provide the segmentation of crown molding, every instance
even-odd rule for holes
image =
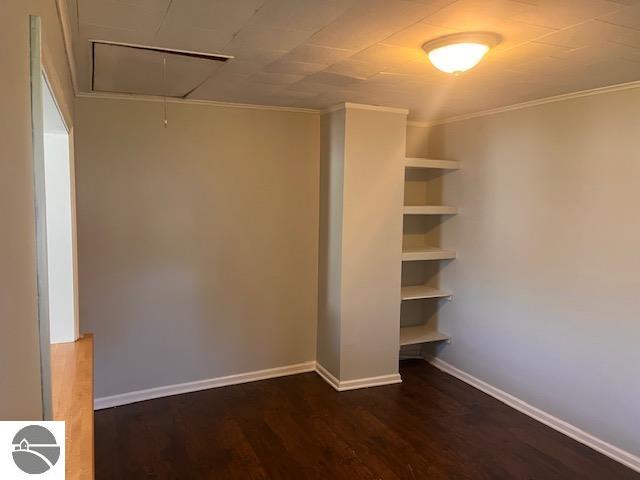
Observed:
[[[446,124],[500,113],[532,107],[545,104],[559,102],[572,99],[626,90],[640,87],[640,80],[631,82],[613,85],[575,92],[548,97],[486,110],[451,117],[430,122],[412,121],[407,122],[408,126],[421,127],[429,127],[437,125]]]
[[[349,102],[344,102],[320,111],[321,114],[331,113],[332,112],[341,110],[354,109],[376,111],[400,114],[404,115],[408,115],[409,111],[410,110],[401,108],[380,106],[364,104]]]
[[[436,124],[436,123],[427,122],[423,121],[409,120],[407,122],[407,126],[425,128],[429,127]]]
[[[445,124],[517,110],[555,102],[631,89],[640,88],[640,80],[626,83],[602,87],[548,97],[471,113],[428,122],[408,120],[406,125],[414,127],[428,127]],[[369,105],[350,102],[345,102],[322,110],[317,109],[249,104],[204,100],[172,98],[166,98],[167,103],[171,103],[212,106],[302,113],[311,114],[324,114],[345,109],[356,109],[386,112],[407,115],[409,110],[400,108]],[[79,92],[75,95],[80,98],[96,98],[122,100],[131,100],[155,102],[164,102],[166,97],[148,95],[87,92]]]
[[[319,114],[320,110],[305,108],[248,104],[225,102],[205,100],[187,99],[147,95],[133,94],[86,92],[78,92],[75,97],[82,98],[107,99],[116,100],[144,101],[147,102],[163,102],[179,104],[197,105],[249,109],[289,112],[311,114]]]

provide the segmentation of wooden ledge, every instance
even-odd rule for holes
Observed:
[[[75,342],[55,344],[51,344],[52,395],[54,420],[65,421],[66,441],[66,480],[88,480],[94,478],[94,444],[93,373],[93,338],[92,334],[86,334]]]

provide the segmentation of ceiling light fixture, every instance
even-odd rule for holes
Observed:
[[[461,33],[444,36],[430,41],[424,44],[422,48],[427,54],[430,61],[435,67],[444,72],[456,75],[472,68],[478,64],[489,50],[500,42],[501,39],[499,35],[487,32],[474,32],[470,33]]]

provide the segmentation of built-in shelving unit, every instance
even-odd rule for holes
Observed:
[[[451,340],[449,336],[440,332],[427,328],[423,325],[417,325],[419,326],[401,327],[400,330],[400,346],[419,344],[440,341],[446,341]]]
[[[449,160],[428,159],[424,158],[405,158],[405,168],[420,168],[435,169],[452,170],[456,170],[461,168],[461,162]]]
[[[449,341],[450,337],[425,324],[420,325],[400,326],[400,346],[412,345],[444,341]],[[456,258],[456,252],[437,247],[427,246],[406,248],[402,252],[402,262],[450,260]],[[453,298],[451,292],[426,285],[410,285],[401,287],[401,301],[413,301],[418,300],[431,301],[445,298],[450,300]],[[457,161],[421,158],[405,158],[405,169],[429,169],[456,170],[461,168],[461,163]],[[432,205],[405,205],[403,215],[454,215],[458,213],[458,208],[454,206]]]
[[[404,215],[454,215],[458,213],[458,208],[453,206],[440,206],[427,205],[423,206],[404,206]]]
[[[414,261],[437,260],[444,260],[456,258],[456,252],[435,247],[426,247],[408,248],[404,249],[402,253],[402,261]]]
[[[401,289],[401,297],[403,301],[410,300],[424,299],[441,298],[445,298],[452,299],[452,293],[448,291],[435,288],[425,285],[417,285],[413,286],[403,286]]]

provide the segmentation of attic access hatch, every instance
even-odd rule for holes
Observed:
[[[92,40],[92,91],[101,92],[135,94],[185,98],[215,73],[231,56],[176,50]]]

